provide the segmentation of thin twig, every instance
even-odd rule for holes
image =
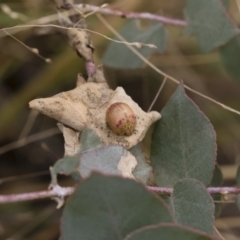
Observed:
[[[35,110],[31,110],[28,117],[26,122],[20,134],[18,139],[20,139],[27,136],[31,130],[37,117],[39,114],[39,112]]]
[[[54,204],[49,204],[49,206],[44,209],[39,210],[39,212],[34,214],[31,220],[30,220],[26,223],[21,226],[16,232],[12,233],[11,234],[7,239],[8,240],[20,240],[28,238],[25,236],[27,235],[35,229],[39,227],[39,225],[43,224],[47,224],[47,220],[48,222],[50,218],[56,211],[56,208],[52,205]]]
[[[50,174],[49,170],[45,170],[47,171],[44,171],[33,173],[21,175],[13,176],[12,177],[0,178],[0,184],[1,184],[12,181],[20,180],[30,178],[41,176],[48,175]]]
[[[25,15],[21,13],[15,12],[7,5],[5,4],[0,4],[0,7],[3,12],[8,16],[13,19],[18,19],[22,21],[27,21],[28,19],[29,18]]]
[[[56,14],[48,15],[40,18],[29,21],[28,20],[28,25],[23,25],[27,29],[18,28],[15,27],[11,28],[11,34],[13,35],[18,33],[19,32],[27,30],[33,27],[31,26],[34,25],[43,25],[48,24],[52,22],[57,22],[55,21],[59,20],[59,13]],[[69,17],[75,14],[73,10],[66,10],[68,11],[63,11],[62,14],[63,15],[66,17]],[[1,33],[0,31],[0,39],[8,35],[4,34],[4,31],[3,30]],[[84,18],[87,18],[89,16],[84,16]],[[9,29],[5,28],[3,29],[7,30]]]
[[[120,39],[121,39],[123,44],[127,44],[125,45],[133,52],[146,64],[158,73],[170,80],[178,84],[180,83],[180,81],[173,77],[167,74],[158,68],[142,55],[133,47],[124,38],[108,24],[108,25],[105,26],[111,31]],[[184,84],[184,88],[214,103],[218,105],[224,109],[234,113],[238,115],[240,115],[240,111],[239,111],[217,101],[185,85]],[[70,29],[69,28],[56,25],[52,24],[48,24],[46,25],[22,25],[1,29],[0,30],[0,31],[7,30],[14,30],[20,28],[40,27],[46,27],[50,26],[55,27],[66,29]],[[88,29],[80,29],[90,32],[101,35],[101,34],[94,31],[92,31]],[[99,20],[103,20],[105,25],[107,22],[103,17]],[[97,16],[101,17],[101,14]],[[0,33],[0,38],[1,36],[1,31]]]
[[[155,97],[150,106],[148,110],[148,112],[150,112],[152,108],[159,96],[166,82],[167,78],[168,77],[165,77],[156,95],[155,96]]]
[[[60,24],[63,26],[66,24],[66,26],[70,26],[74,29],[71,29],[66,33],[68,37],[69,41],[71,45],[77,53],[80,56],[84,59],[86,70],[89,78],[94,76],[96,72],[96,68],[93,56],[93,47],[89,33],[81,30],[87,28],[87,25],[84,17],[82,12],[77,8],[76,8],[74,4],[74,0],[67,0],[63,1],[55,0],[55,3],[58,8],[60,14],[62,9],[65,10],[71,10],[75,11],[75,14],[67,19],[62,15],[59,15]]]
[[[214,226],[214,229],[218,236],[223,240],[226,240],[224,238],[217,228]]]
[[[17,42],[26,48],[34,54],[43,60],[47,63],[51,63],[51,59],[47,58],[45,58],[40,54],[38,49],[36,48],[32,48],[28,46],[18,39],[11,34],[9,33],[4,29],[3,30],[3,31]]]
[[[5,145],[1,147],[0,148],[0,155],[9,151],[15,149],[22,147],[30,143],[47,138],[57,134],[61,133],[59,129],[57,128],[53,128],[36,134],[31,135],[16,141],[9,144]]]
[[[75,6],[83,11],[87,12],[91,11],[96,12],[102,13],[100,14],[119,16],[124,18],[133,19],[144,19],[161,22],[162,23],[172,25],[182,26],[186,26],[187,24],[187,22],[183,20],[169,18],[154,14],[145,12],[141,13],[133,12],[128,12],[114,9],[110,8],[94,6],[95,5],[81,4],[76,4]]]
[[[130,45],[134,46],[138,48],[146,47],[158,49],[157,48],[156,46],[152,44],[148,44],[140,42],[134,42],[120,41],[109,37],[96,31],[84,28],[78,29],[80,28],[76,28],[76,29],[83,30],[87,32],[95,34],[100,36],[106,39],[117,43]],[[32,25],[26,24],[22,25],[19,25],[11,27],[4,28],[0,29],[0,38],[1,36],[1,31],[13,31],[16,29],[21,28],[25,30],[27,30],[30,28],[36,27],[37,28],[43,28],[50,27],[62,29],[67,30],[72,29],[72,27],[67,27],[54,24],[46,24],[42,25],[34,24]]]
[[[58,20],[59,16],[58,14],[51,14],[53,15],[49,15],[33,20],[28,22],[29,26],[26,26],[26,29],[18,28],[13,28],[11,29],[11,33],[12,35],[24,30],[27,30],[33,26],[31,25],[37,24],[42,25],[47,24],[51,22],[54,22]],[[5,35],[7,34],[3,34],[3,32],[0,32],[0,38],[7,36]],[[70,15],[70,12],[68,11],[67,11],[62,14],[67,14],[69,13]]]
[[[17,194],[7,195],[0,195],[0,204],[7,203],[21,202],[24,201],[34,200],[46,198],[59,197],[58,193],[61,192],[61,197],[64,197],[70,195],[74,192],[75,188],[73,187],[60,187],[60,191],[53,190],[49,190],[36,192]],[[240,187],[210,187],[206,190],[211,194],[215,193],[226,194],[239,194],[240,192]],[[157,187],[147,186],[147,189],[153,192],[155,192],[161,194],[172,194],[173,192],[173,188]]]
[[[167,74],[158,68],[147,59],[133,47],[129,45],[125,45],[135,54],[146,64],[154,70],[161,75],[174,82],[178,84],[180,84],[180,81],[173,77]],[[240,115],[240,111],[234,109],[225,105],[193,89],[184,84],[184,88],[210,101],[220,106],[224,109],[234,113],[238,115]],[[126,39],[121,36],[109,23],[109,22],[105,20],[105,18],[99,14],[97,14],[98,17],[101,22],[118,38],[122,41],[126,41]]]

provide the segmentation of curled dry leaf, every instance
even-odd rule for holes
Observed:
[[[137,165],[137,161],[135,157],[128,151],[127,150],[127,154],[121,157],[120,161],[119,162],[117,167],[119,171],[120,171],[122,176],[128,178],[135,178],[132,173],[135,168]]]
[[[107,145],[112,144],[116,144],[129,149],[134,146],[143,139],[150,125],[162,117],[159,112],[153,112],[145,113],[125,92],[123,88],[119,87],[114,91],[109,88],[106,82],[103,81],[102,69],[98,69],[96,75],[90,78],[87,83],[81,76],[78,77],[77,86],[76,88],[70,91],[60,93],[52,97],[34,100],[29,103],[31,109],[35,109],[44,114],[57,120],[67,126],[81,132],[85,129],[92,129],[101,139],[103,143]],[[114,133],[108,126],[106,122],[106,112],[109,107],[116,102],[122,102],[128,104],[135,114],[137,121],[135,129],[132,135],[128,136],[120,136]]]
[[[93,46],[90,39],[89,34],[87,31],[75,28],[71,28],[69,29],[68,30],[68,37],[70,41],[70,44],[76,49],[77,53],[87,61],[92,61],[93,56]]]
[[[79,141],[80,137],[80,132],[72,129],[63,125],[62,123],[58,123],[58,126],[62,133],[63,133],[64,141],[64,147],[65,151],[64,155],[67,156],[72,156],[76,155],[81,147],[82,143]]]

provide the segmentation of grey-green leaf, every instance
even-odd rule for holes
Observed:
[[[225,45],[220,48],[220,53],[222,62],[226,70],[231,77],[235,80],[240,82],[240,70],[239,66],[240,50],[240,37],[238,36],[234,38],[229,42]]]
[[[167,240],[212,240],[215,238],[212,236],[210,236],[201,232],[175,224],[158,224],[160,225],[151,226],[143,228],[131,234],[125,239],[123,240],[160,240],[158,239]]]
[[[211,234],[213,233],[214,219],[214,206],[213,201],[210,195],[207,191],[203,184],[198,181],[194,179],[185,179],[178,182],[174,187],[172,198],[172,204],[176,222]]]
[[[80,151],[82,153],[89,150],[96,148],[102,145],[103,144],[101,140],[94,131],[90,129],[85,129],[81,134],[80,141],[82,144]]]
[[[98,171],[102,173],[109,174],[121,175],[121,173],[118,169],[118,165],[120,161],[122,156],[127,156],[127,150],[120,146],[116,145],[111,146],[105,146],[94,148],[83,153],[75,156],[66,156],[62,159],[58,160],[51,169],[51,175],[53,184],[57,183],[57,175],[60,174],[68,175],[72,174],[72,176],[75,180],[79,180],[81,177],[84,178],[88,177],[92,171]],[[94,146],[90,144],[89,146]]]
[[[79,156],[77,155],[75,156],[66,156],[55,163],[53,167],[50,168],[51,177],[52,181],[50,182],[54,185],[57,184],[57,175],[60,174],[69,175],[77,171],[79,164]],[[77,180],[78,178],[78,177],[75,173],[74,175],[74,179]]]
[[[157,123],[154,130],[151,149],[151,160],[157,185],[164,187],[173,187],[178,180],[185,178],[194,178],[204,183],[206,186],[210,184],[213,174],[217,149],[215,132],[211,124],[204,114],[199,109],[185,94],[183,86],[179,85],[176,91],[171,97],[162,111],[162,118]]]
[[[147,183],[150,178],[151,178],[152,174],[152,168],[146,161],[146,159],[142,151],[140,144],[136,144],[132,149],[131,147],[130,152],[134,155],[136,159],[138,164],[137,165],[133,172],[134,177],[138,179],[144,183]]]
[[[221,1],[217,0],[188,0],[186,5],[185,12],[185,18],[188,23],[186,30],[191,34],[195,35],[197,38],[201,49],[205,52],[210,51],[215,48],[216,48],[225,44],[239,33],[238,29],[230,19]]]
[[[111,174],[121,175],[121,172],[117,169],[120,160],[123,155],[124,157],[127,153],[126,149],[116,145],[117,146],[105,146],[93,149],[84,153],[80,155],[80,162],[79,169],[80,175],[84,178],[90,175],[90,174],[93,170],[98,171],[102,173]]]
[[[136,181],[115,176],[105,176],[94,172],[91,177],[82,182],[67,202],[64,210],[61,231],[63,240],[77,240],[81,239],[88,240],[109,240],[124,239],[127,235],[136,230],[145,226],[167,222],[169,223],[173,221],[169,210],[160,198],[150,192],[141,184],[136,182]]]
[[[138,42],[148,44],[154,44],[158,49],[150,48],[145,46],[141,49],[137,49],[144,57],[148,57],[155,52],[162,52],[165,50],[167,43],[167,34],[165,30],[164,26],[159,23],[156,23],[144,30],[141,29],[137,26],[136,21],[133,20],[124,26],[120,33],[128,42]],[[143,61],[138,57],[124,44],[112,42],[108,47],[104,55],[102,60],[103,64],[110,67],[121,68],[126,68],[130,69],[141,68],[143,65]]]

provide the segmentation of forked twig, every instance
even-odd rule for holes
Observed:
[[[132,52],[138,56],[141,60],[155,71],[161,75],[174,82],[178,84],[180,83],[180,81],[173,77],[167,74],[158,68],[147,59],[137,50],[133,47],[129,45],[126,45]],[[225,105],[195,90],[184,84],[184,88],[210,101],[220,106],[225,109],[238,115],[240,115],[240,111],[234,109]],[[122,41],[126,41],[109,23],[100,14],[97,14],[98,17],[101,22],[118,38]]]
[[[57,128],[54,128],[41,132],[25,137],[9,144],[5,145],[1,147],[0,148],[0,155],[9,151],[15,149],[22,147],[30,143],[43,139],[50,137],[57,134],[61,133],[59,129]]]

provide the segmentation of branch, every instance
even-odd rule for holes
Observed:
[[[8,144],[1,147],[0,148],[0,155],[12,150],[15,149],[22,147],[30,143],[41,140],[46,138],[51,137],[57,134],[61,133],[59,129],[57,128],[52,128],[45,131],[30,135],[20,139],[14,142]]]
[[[154,21],[158,21],[165,24],[181,26],[185,26],[188,24],[187,22],[183,20],[175,19],[170,18],[161,16],[158,15],[145,12],[146,13],[128,12],[114,9],[103,7],[105,8],[86,4],[76,4],[75,6],[80,9],[84,12],[88,12],[92,11],[93,12],[98,12],[107,15],[112,15],[119,16],[124,18],[133,19],[146,19]]]
[[[0,204],[7,203],[21,202],[24,201],[34,200],[47,198],[58,197],[64,198],[64,197],[72,194],[75,189],[74,187],[59,187],[57,191],[55,187],[51,190],[42,191],[36,192],[26,193],[18,194],[4,195],[0,195]]]
[[[240,187],[210,187],[206,190],[211,194],[217,194],[215,193],[224,194],[240,194]],[[147,188],[152,191],[157,193],[164,194],[172,194],[173,192],[173,188],[156,187],[154,187],[148,186]]]
[[[50,190],[43,191],[37,192],[26,193],[20,194],[4,195],[0,195],[0,204],[7,203],[21,202],[24,201],[34,200],[46,198],[58,197],[63,198],[70,195],[74,192],[75,188],[73,187],[62,187],[58,186]],[[206,190],[211,194],[216,194],[214,193],[225,194],[240,194],[240,187],[210,187]],[[161,194],[172,194],[173,192],[173,188],[158,187],[154,187],[148,186],[147,187],[150,191],[155,192]]]
[[[84,59],[85,63],[85,67],[87,71],[88,77],[92,77],[96,72],[96,68],[93,57],[93,53],[94,47],[93,47],[89,32],[82,30],[83,29],[87,29],[87,25],[85,20],[83,16],[82,17],[82,12],[77,9],[74,4],[74,0],[64,0],[66,1],[58,0],[54,0],[60,14],[59,15],[59,21],[61,25],[69,28],[71,28],[67,30],[67,34],[69,41],[72,46],[76,51],[78,55]],[[72,12],[72,14],[68,16],[68,18],[63,14],[61,14],[62,11],[66,11],[67,10]]]

